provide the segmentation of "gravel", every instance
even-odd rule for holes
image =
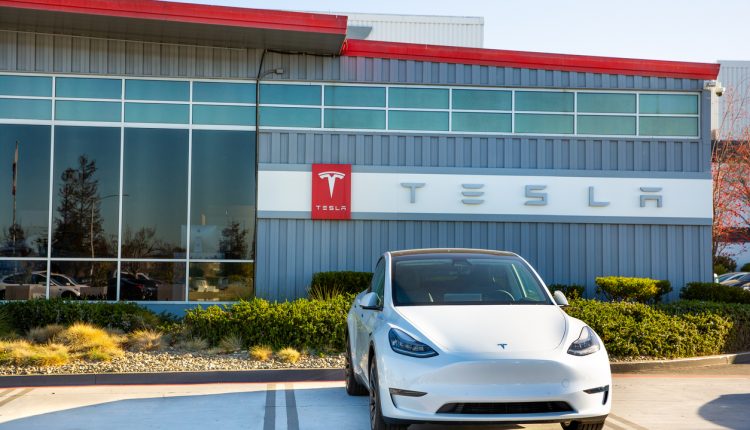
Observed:
[[[337,354],[321,356],[303,355],[297,363],[292,364],[273,359],[266,361],[257,361],[250,358],[247,352],[239,352],[226,354],[202,352],[188,352],[170,349],[165,351],[155,352],[125,352],[124,356],[116,358],[109,362],[94,362],[77,360],[61,366],[47,367],[25,366],[0,366],[0,376],[19,375],[118,373],[176,372],[197,371],[226,371],[275,369],[344,368],[344,354]]]

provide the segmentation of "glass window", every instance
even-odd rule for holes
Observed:
[[[125,98],[129,100],[149,100],[172,101],[189,101],[190,93],[189,82],[185,81],[147,80],[139,80],[127,79],[125,85]]]
[[[511,114],[488,113],[470,112],[453,112],[452,123],[453,131],[484,132],[511,132]]]
[[[698,114],[698,99],[697,95],[663,94],[640,94],[640,114]]]
[[[135,123],[164,123],[187,124],[189,121],[189,105],[142,103],[125,103],[125,121]]]
[[[385,271],[385,260],[381,258],[378,262],[372,278],[370,287],[368,288],[369,292],[374,292],[378,297],[380,306],[384,305],[384,293]]]
[[[51,119],[51,101],[38,99],[4,99],[0,98],[0,118],[11,119],[26,119],[47,120]]]
[[[639,134],[643,136],[698,136],[698,118],[684,117],[660,117],[640,116],[640,127]]]
[[[409,111],[397,111],[391,110],[389,113],[389,129],[394,130],[411,130],[434,131],[448,131],[449,125],[449,121],[448,112],[431,112]]]
[[[385,129],[385,122],[386,114],[384,110],[367,110],[345,109],[325,109],[325,128],[356,129]]]
[[[117,257],[120,145],[120,128],[57,126],[55,130],[55,157],[54,159],[52,256],[57,257]]]
[[[147,129],[125,128],[123,179],[123,218],[122,257],[127,258],[183,258],[185,253],[187,213],[188,130]]]
[[[604,116],[578,115],[578,126],[577,130],[578,134],[605,135],[636,135],[636,120],[635,116]]]
[[[189,300],[194,301],[234,301],[254,298],[254,286],[253,277],[254,263],[190,263]]]
[[[16,76],[2,75],[0,78],[0,95],[24,96],[45,97],[52,97],[52,77]]]
[[[374,107],[385,107],[385,99],[386,89],[382,87],[339,86],[325,86],[325,105],[330,106]]]
[[[452,97],[453,109],[480,110],[511,110],[511,104],[512,93],[508,91],[472,90],[455,89]]]
[[[302,85],[272,84],[261,84],[260,89],[260,94],[261,104],[276,104],[299,105],[321,105],[321,87],[317,85]]]
[[[449,105],[449,89],[425,88],[403,88],[397,87],[389,89],[389,106],[396,108],[417,108],[440,109],[447,109]]]
[[[250,104],[255,103],[255,85],[246,83],[207,82],[195,82],[193,85],[193,102],[200,102],[238,103],[246,103]]]
[[[48,228],[50,144],[51,138],[50,126],[32,125],[0,125],[0,166],[4,166],[0,175],[0,190],[2,190],[2,204],[0,204],[0,256],[5,257],[47,256]]]
[[[555,112],[574,112],[574,93],[552,92],[526,91],[516,91],[515,111],[532,111]]]
[[[252,240],[254,236],[255,208],[255,133],[242,131],[222,131],[194,130],[193,134],[190,255],[191,259],[226,259],[237,260],[252,259]]]
[[[67,101],[61,100],[56,102],[56,108],[55,115],[57,120],[86,121],[120,122],[121,112],[121,104],[116,102],[101,102],[97,101],[93,102],[83,101]]]
[[[227,125],[250,126],[255,124],[255,108],[247,106],[230,106],[208,105],[193,105],[193,124],[212,125]]]
[[[595,113],[636,113],[636,94],[595,93],[578,93],[577,107],[578,112]]]
[[[72,78],[58,77],[55,83],[56,97],[81,98],[108,99],[121,99],[122,85],[122,81],[119,79],[78,78]]]
[[[574,130],[574,117],[571,115],[556,115],[534,114],[516,114],[515,121],[515,133],[540,133],[563,134],[572,134]]]
[[[260,116],[260,123],[265,126],[288,127],[296,127],[319,128],[321,127],[320,109],[306,108],[263,107],[261,107]]]
[[[77,261],[52,261],[51,268],[50,297],[61,297],[74,299],[97,300],[116,300],[116,289],[113,280],[111,292],[109,288],[109,282],[116,274],[117,262]]]
[[[46,279],[47,263],[40,261],[16,260],[0,260],[0,300],[24,300],[46,298]]]
[[[123,261],[121,267],[119,290],[119,300],[124,301],[184,301],[186,296],[185,278],[186,274],[186,264],[175,262],[157,262]],[[112,290],[117,291],[116,276],[110,278],[108,292],[110,300],[114,300]]]

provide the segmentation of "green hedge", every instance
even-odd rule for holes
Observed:
[[[750,304],[750,291],[746,291],[739,287],[734,286],[730,286],[714,283],[693,282],[687,284],[682,290],[680,294],[681,298],[687,300],[697,300],[726,303],[731,303]]]
[[[598,277],[594,279],[597,286],[597,293],[604,293],[609,300],[618,301],[629,301],[646,302],[655,298],[660,292],[661,281],[648,278],[640,278],[628,277],[611,276],[607,277]]]
[[[700,318],[706,315],[713,315],[728,320],[731,326],[721,351],[726,353],[750,351],[750,305],[744,304],[718,303],[707,302],[692,300],[684,300],[664,305],[660,305],[660,309],[671,315],[680,316],[693,316]],[[708,335],[711,328],[708,327],[705,329]]]
[[[277,348],[287,347],[343,350],[345,342],[346,317],[353,299],[353,295],[341,295],[328,300],[311,300],[301,299],[291,302],[271,303],[262,299],[254,299],[223,307],[212,306],[205,309],[199,308],[188,311],[183,320],[185,325],[194,335],[202,337],[215,345],[228,334],[235,334],[241,336],[245,346],[260,345],[267,345]]]
[[[64,301],[60,299],[37,299],[25,301],[12,301],[0,304],[0,314],[4,314],[13,329],[19,333],[23,333],[34,327],[55,324],[68,325],[77,322],[87,322],[102,327],[117,328],[127,332],[139,329],[155,328],[160,322],[159,317],[152,312],[133,303],[118,303],[71,301]]]
[[[357,294],[366,289],[370,285],[373,273],[369,272],[337,271],[331,272],[318,272],[313,275],[308,293],[309,298],[313,299],[326,300],[342,294]]]

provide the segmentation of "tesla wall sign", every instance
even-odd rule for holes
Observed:
[[[311,219],[351,219],[351,165],[337,164],[312,164],[312,196]]]

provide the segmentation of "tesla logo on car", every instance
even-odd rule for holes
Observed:
[[[508,344],[506,343],[501,343],[497,345],[499,346],[504,350],[505,350]]]
[[[312,196],[311,219],[336,219],[338,220],[351,218],[351,165],[329,164],[312,164]]]

